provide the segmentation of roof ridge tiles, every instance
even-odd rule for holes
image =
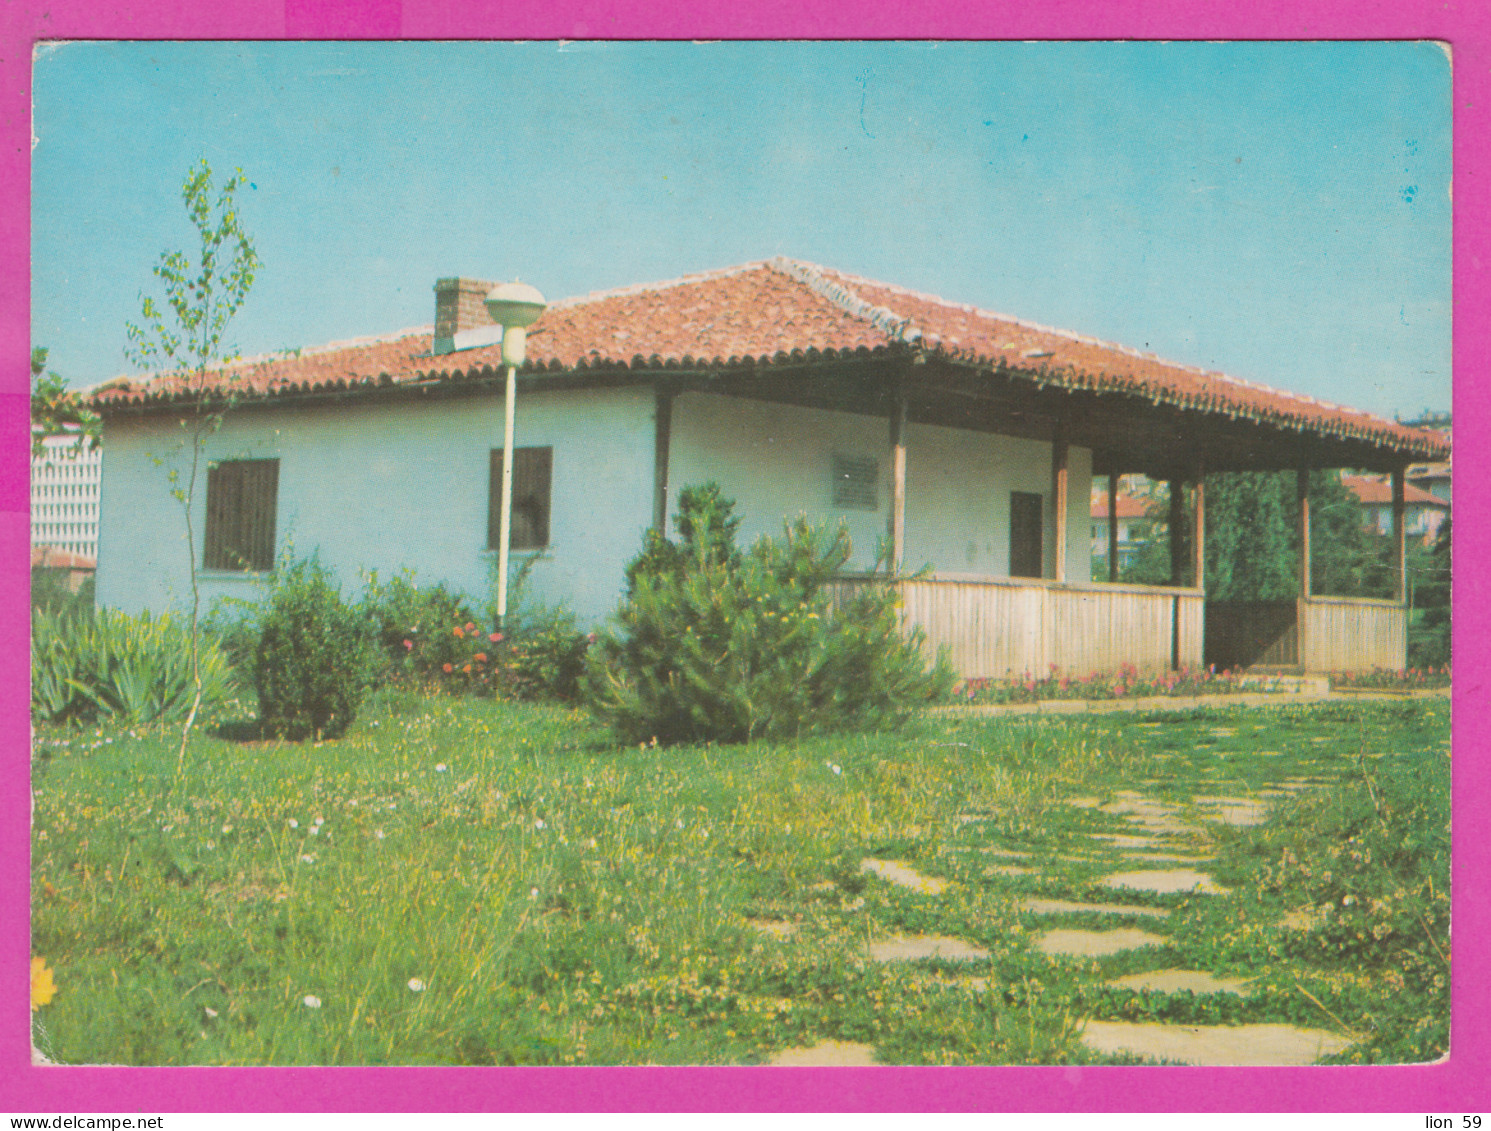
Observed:
[[[1234,385],[1328,411],[1345,412],[1390,426],[1398,423],[1364,410],[1351,408],[1260,382],[1201,367],[1169,360],[1155,353],[1091,335],[1034,322],[1023,318],[986,309],[973,304],[957,303],[937,295],[832,269],[819,268],[810,264],[797,264],[822,272],[827,271],[844,280],[846,284],[862,284],[949,309],[971,313],[985,319],[1010,323],[1023,329],[1052,335],[1071,341],[1158,363],[1174,370]],[[797,262],[777,257],[783,263]]]
[[[814,293],[838,306],[852,316],[869,322],[894,341],[912,343],[923,337],[923,333],[914,323],[911,317],[903,317],[885,307],[869,303],[847,287],[828,278],[824,269],[816,265],[779,256],[766,262],[768,267],[801,283]]]

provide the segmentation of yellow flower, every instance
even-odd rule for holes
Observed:
[[[34,956],[31,961],[31,1008],[33,1012],[41,1006],[50,1003],[57,991],[52,975],[43,958]]]

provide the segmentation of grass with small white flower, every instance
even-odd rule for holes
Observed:
[[[821,1040],[862,1041],[887,1063],[1115,1063],[1079,1042],[1086,1019],[1294,1023],[1350,1030],[1359,1040],[1340,1060],[1426,1060],[1442,1051],[1448,1024],[1448,702],[1423,700],[1116,715],[920,718],[902,732],[735,746],[615,748],[584,714],[539,705],[383,692],[339,741],[243,743],[199,733],[180,776],[169,732],[40,729],[33,764],[33,999],[53,1060],[137,1064],[407,1064],[750,1063]],[[1314,785],[1275,799],[1269,824],[1217,831],[1212,873],[1231,895],[1125,895],[1126,901],[1170,910],[1167,920],[1123,920],[1165,937],[1165,946],[1083,961],[1045,956],[1032,942],[1042,923],[1017,908],[1020,897],[1103,898],[1097,880],[1119,855],[1091,834],[1120,831],[1107,814],[1069,801],[1108,798],[1139,783],[1182,806],[1204,793],[1251,795],[1288,780]],[[1181,963],[1258,978],[1254,995],[1137,992],[1104,986],[1119,974]],[[874,962],[866,954],[871,939],[916,934],[951,936],[987,950],[988,959]],[[938,896],[898,887],[860,869],[864,857],[900,861],[947,885]],[[1041,864],[1032,875],[990,875],[991,846]],[[1315,925],[1286,930],[1279,917],[1305,907]],[[1113,925],[1090,912],[1061,925]]]

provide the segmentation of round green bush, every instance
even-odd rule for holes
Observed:
[[[280,570],[261,614],[260,634],[255,660],[255,682],[259,697],[261,725],[266,732],[294,739],[308,737],[337,737],[347,730],[380,665],[376,629],[364,611],[344,603],[333,577],[315,560],[296,562]]]

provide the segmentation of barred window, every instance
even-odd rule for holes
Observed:
[[[835,455],[832,461],[833,491],[833,505],[837,508],[857,510],[878,510],[878,461],[871,457],[851,457]]]
[[[273,569],[275,546],[275,526],[279,459],[223,461],[209,467],[207,486],[207,511],[204,535],[204,568],[245,572]]]
[[[535,447],[514,449],[510,540],[509,549],[542,549],[549,545],[552,465],[552,447]],[[488,549],[500,549],[500,521],[502,486],[503,449],[492,449],[490,462]]]

